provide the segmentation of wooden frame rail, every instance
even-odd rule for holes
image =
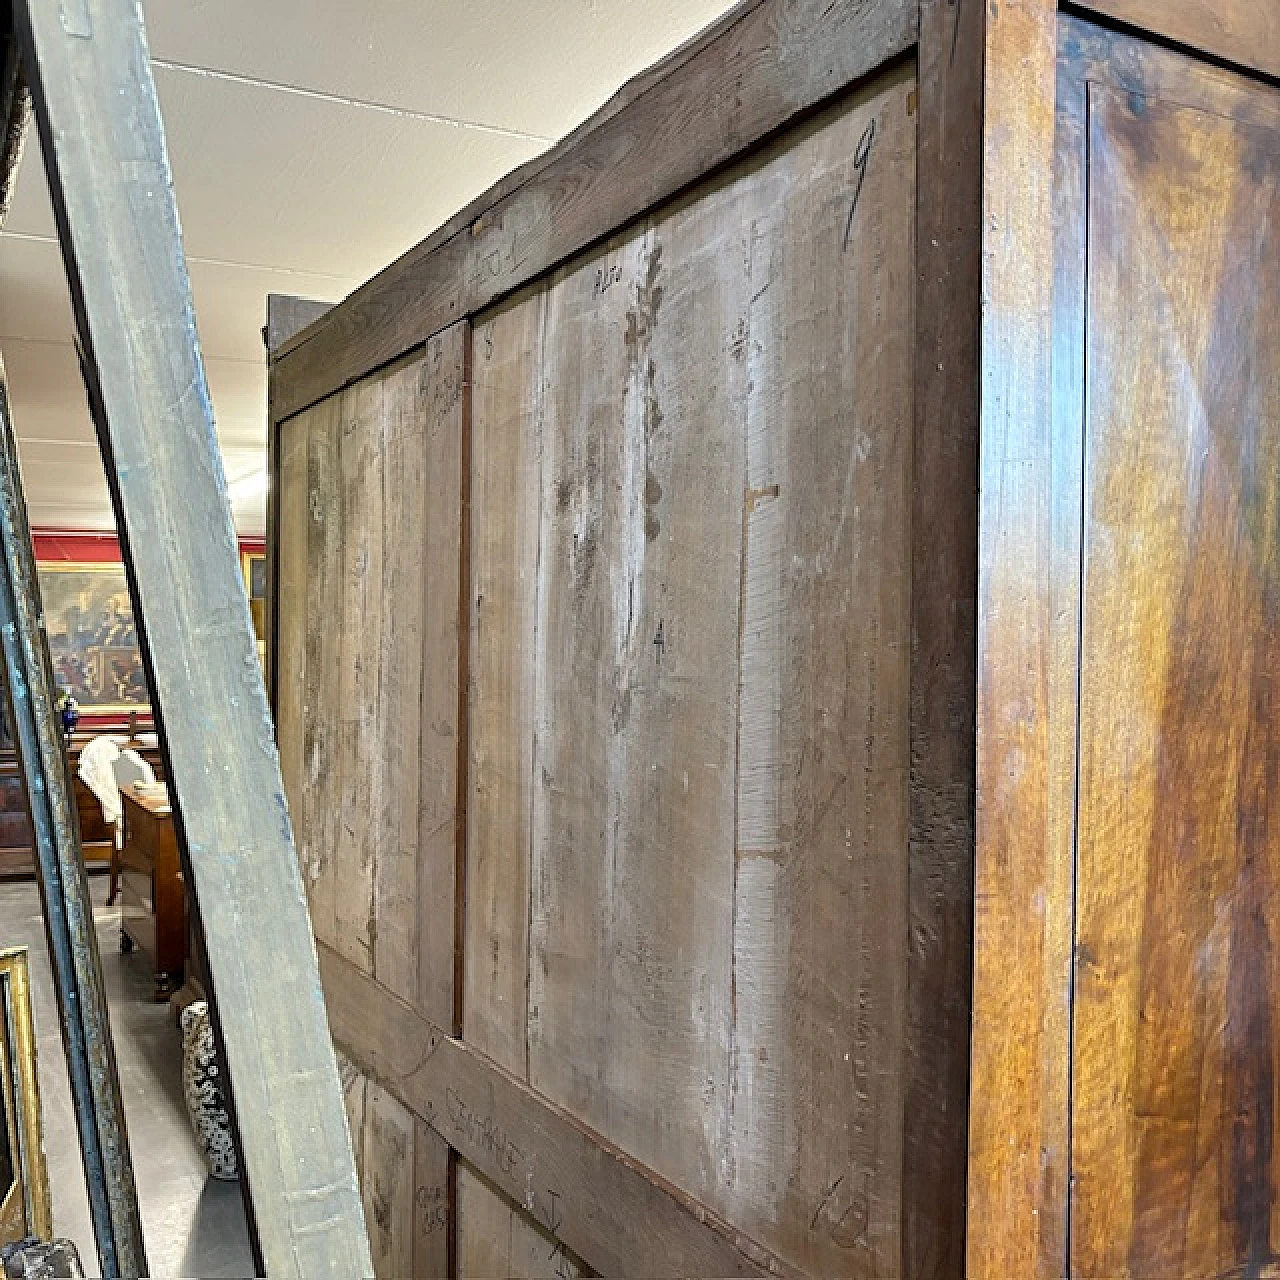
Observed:
[[[657,1277],[800,1274],[706,1208],[628,1156],[461,1040],[454,1038],[323,943],[317,948],[334,1041],[361,1071],[387,1090],[560,1241],[603,1275],[641,1275]]]
[[[626,84],[602,109],[555,147],[516,171],[276,352],[272,411],[278,422],[313,404],[552,268],[694,182],[916,44],[918,6],[899,0],[844,4],[821,0],[757,0],[736,8],[659,65]]]

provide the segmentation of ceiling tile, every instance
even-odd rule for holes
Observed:
[[[415,4],[399,0],[273,0],[265,5],[258,0],[146,0],[144,7],[153,58],[220,70],[359,100],[556,138],[580,122],[621,84],[732,7],[728,0],[565,0],[424,0]]]
[[[541,144],[450,125],[384,114],[195,74],[160,70],[156,76],[166,127],[186,250],[193,257],[320,274],[343,281],[367,279],[511,169],[543,148]],[[52,219],[37,145],[25,153],[5,229],[11,232],[52,235]]]

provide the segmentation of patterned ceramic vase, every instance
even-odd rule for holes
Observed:
[[[184,1094],[193,1129],[211,1175],[222,1180],[235,1180],[239,1177],[237,1159],[222,1083],[224,1078],[217,1054],[207,1003],[197,1000],[185,1009],[180,1019],[184,1045],[183,1068]]]

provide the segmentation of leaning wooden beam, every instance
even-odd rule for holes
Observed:
[[[917,38],[917,7],[892,0],[759,0],[727,16],[619,91],[615,98],[556,147],[514,173],[354,293],[344,304],[298,335],[276,358],[272,408],[276,422],[298,412],[541,274],[739,155],[742,151],[910,48]]]
[[[86,1186],[101,1270],[105,1276],[140,1277],[148,1274],[134,1178],[88,884],[81,853],[77,814],[54,701],[54,683],[45,636],[34,553],[22,489],[4,369],[0,363],[0,639],[6,676],[5,695],[30,811],[40,889],[74,1109],[83,1153]]]
[[[361,1071],[379,1083],[430,1126],[459,1154],[526,1210],[552,1236],[603,1276],[640,1275],[651,1277],[797,1275],[794,1269],[610,1144],[465,1043],[449,1035],[330,948],[320,944],[320,964],[335,1040]]]
[[[211,982],[219,1008],[248,1184],[267,1273],[279,1277],[350,1277],[371,1275],[370,1256],[337,1070],[237,550],[197,337],[164,137],[138,6],[130,0],[16,0],[15,9],[97,422],[178,822],[207,942]]]

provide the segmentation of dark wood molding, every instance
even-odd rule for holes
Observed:
[[[643,1275],[653,1277],[795,1275],[794,1270],[701,1205],[628,1156],[464,1042],[454,1038],[323,943],[317,950],[334,1042],[364,1074],[381,1085],[430,1126],[459,1154],[535,1219],[539,1225],[603,1275]]]
[[[965,1207],[963,1194],[940,1195],[940,1187],[962,1189],[966,1177],[972,934],[975,675],[977,599],[978,333],[976,322],[981,286],[981,182],[983,39],[986,5],[923,0],[920,31],[917,178],[915,420],[914,425],[910,714],[911,757],[908,873],[909,923],[904,1098],[902,1276],[959,1277],[964,1271]]]
[[[669,198],[912,47],[918,30],[918,0],[751,0],[623,89],[613,100],[555,148],[509,176],[428,239],[408,252],[280,350],[275,361],[273,412],[279,422],[402,354],[451,324],[475,313]]]

